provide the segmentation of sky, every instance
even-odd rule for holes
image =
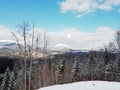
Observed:
[[[39,28],[39,31],[43,30],[47,31],[51,38],[51,45],[56,46],[54,45],[61,44],[65,44],[69,46],[69,47],[80,48],[88,49],[96,48],[100,47],[112,40],[114,33],[114,31],[119,29],[120,27],[120,0],[10,0],[1,0],[0,3],[0,39],[11,39],[11,35],[8,35],[11,34],[7,31],[16,31],[18,28],[16,26],[24,21],[27,22],[32,23],[33,21],[36,22],[36,27],[38,31]],[[5,33],[8,32],[8,33],[7,37],[2,33]],[[55,36],[56,38],[53,37]]]

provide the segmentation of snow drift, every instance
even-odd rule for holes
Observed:
[[[87,81],[85,82],[79,82],[70,84],[58,85],[47,87],[39,89],[37,90],[120,90],[120,82],[113,82],[99,81]]]

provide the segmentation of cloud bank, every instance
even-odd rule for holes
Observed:
[[[99,8],[99,10],[110,11],[116,8],[120,5],[120,0],[63,0],[59,3],[62,14],[63,13],[72,12],[73,13],[78,17],[80,17],[88,13],[97,11]]]
[[[47,36],[49,40],[49,45],[50,47],[54,47],[61,44],[62,45],[66,45],[73,49],[96,49],[101,48],[106,44],[107,44],[111,41],[113,40],[115,33],[115,32],[112,28],[108,27],[99,27],[93,32],[88,32],[90,33],[81,32],[84,30],[79,30],[75,28],[67,28],[59,31],[49,32],[51,31],[47,32],[47,35],[49,36]],[[7,28],[4,26],[0,26],[0,40],[14,40],[14,38],[11,33],[13,31],[15,32],[15,30],[11,30],[12,29]],[[43,29],[37,28],[35,30],[37,33],[37,35],[42,35],[44,31]],[[18,33],[17,36],[19,36]]]
[[[116,32],[112,29],[108,27],[101,27],[97,28],[94,32],[89,33],[81,32],[81,31],[74,28],[71,28],[67,29],[57,32],[50,32],[48,33],[51,37],[52,44],[54,45],[59,44],[64,44],[69,45],[69,47],[76,49],[96,49],[101,48],[106,44],[107,44],[111,41],[113,40],[115,33]]]
[[[6,27],[2,25],[0,25],[0,40],[12,40],[12,34],[11,33],[13,30]]]

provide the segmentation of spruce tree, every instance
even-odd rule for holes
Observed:
[[[112,69],[112,65],[110,59],[110,54],[107,48],[105,48],[104,59],[105,72],[105,80],[111,80],[110,77],[111,79]]]
[[[93,80],[94,78],[95,71],[94,73],[95,63],[94,57],[93,53],[94,55],[93,51],[90,51],[89,58],[89,64],[88,68],[90,69],[88,69],[90,73],[90,79]]]
[[[3,82],[2,80],[1,90],[11,90],[11,80],[9,67],[8,66],[4,75]]]
[[[63,84],[64,82],[65,77],[64,76],[65,72],[65,68],[66,62],[65,58],[61,58],[59,61],[58,70],[58,82],[59,84]]]
[[[79,62],[78,62],[76,59],[73,67],[73,71],[72,80],[75,81],[79,81],[80,79],[80,74],[81,70]]]

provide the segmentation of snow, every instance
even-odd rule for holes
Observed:
[[[16,41],[10,40],[0,40],[0,48],[2,48],[12,46],[16,45]]]
[[[70,46],[69,46],[65,44],[59,44],[55,45],[55,48],[58,49],[70,49]]]
[[[120,82],[114,82],[100,81],[88,81],[84,82],[80,82],[69,84],[60,85],[56,85],[52,86],[39,89],[37,90],[120,90]]]
[[[12,40],[0,40],[1,43],[16,43],[16,41]]]

